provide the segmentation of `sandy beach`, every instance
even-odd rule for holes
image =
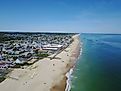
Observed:
[[[73,37],[74,41],[64,50],[59,54],[57,55],[55,59],[50,60],[50,58],[45,58],[41,60],[38,61],[32,65],[24,69],[15,69],[9,74],[7,79],[0,83],[0,90],[3,91],[65,91],[66,85],[66,83],[67,77],[65,76],[68,71],[73,67],[76,62],[77,59],[80,53],[80,44],[79,35],[74,35]]]

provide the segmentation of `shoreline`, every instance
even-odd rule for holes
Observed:
[[[71,86],[72,84],[71,83],[72,77],[71,77],[74,71],[76,64],[76,62],[72,68],[70,68],[69,72],[66,73],[67,80],[66,81],[66,85],[67,83],[65,90],[66,91],[70,91],[71,90]],[[78,61],[82,53],[82,49],[81,47],[80,54],[77,59],[76,61]]]
[[[82,42],[80,41],[79,44],[80,45],[76,48],[79,50],[77,54],[78,55],[77,59],[73,60],[76,61],[73,65],[72,69],[71,67],[70,69],[66,74],[67,79],[66,82],[66,86],[65,91],[70,91],[71,89],[71,87],[72,83],[71,85],[72,78],[73,77],[71,77],[74,71],[76,64],[76,63],[79,59],[82,53]],[[79,39],[80,40],[80,37]]]
[[[70,79],[71,81],[71,75],[73,72],[73,70],[76,64],[76,62],[79,58],[81,56],[82,50],[81,46],[82,46],[81,42],[80,41],[80,37],[79,39],[80,34],[79,34],[75,36],[78,42],[75,48],[75,50],[73,50],[74,54],[72,53],[70,57],[75,58],[70,60],[74,62],[67,63],[71,66],[65,67],[67,68],[64,68],[68,70],[63,74],[64,76],[62,82],[61,80],[59,85],[57,85],[57,84],[51,88],[51,91],[70,91],[71,89],[71,84]],[[62,89],[57,89],[60,88],[61,88]],[[72,45],[75,43],[71,44]],[[60,87],[59,86],[60,84]]]
[[[70,69],[73,68],[80,53],[80,44],[79,33],[78,35],[74,35],[73,38],[74,40],[69,46],[56,56],[56,57],[60,59],[54,59],[50,60],[49,58],[45,58],[41,60],[40,60],[34,64],[29,67],[28,67],[24,69],[15,69],[9,74],[9,78],[7,78],[2,82],[0,84],[0,89],[3,91],[36,91],[65,91],[67,84],[66,82],[68,78],[66,77],[66,73],[69,72]]]

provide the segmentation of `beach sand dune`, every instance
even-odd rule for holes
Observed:
[[[65,91],[66,83],[67,78],[66,78],[65,74],[73,67],[75,63],[77,58],[79,55],[80,44],[79,35],[74,35],[76,36],[73,36],[74,41],[70,44],[68,48],[67,48],[59,54],[56,56],[61,59],[54,59],[50,60],[50,58],[45,58],[37,62],[25,69],[14,69],[9,75],[8,73],[8,78],[4,81],[0,83],[0,91]]]

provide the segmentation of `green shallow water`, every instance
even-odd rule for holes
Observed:
[[[81,37],[83,44],[83,50],[82,54],[77,62],[76,66],[72,75],[72,87],[71,91],[121,91],[121,35],[106,35],[86,34],[82,34]]]

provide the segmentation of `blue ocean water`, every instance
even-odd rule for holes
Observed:
[[[72,75],[72,86],[71,91],[121,91],[121,35],[105,34],[81,34],[81,40],[83,43],[82,50],[83,48],[83,50],[82,54],[77,62],[76,66]]]

